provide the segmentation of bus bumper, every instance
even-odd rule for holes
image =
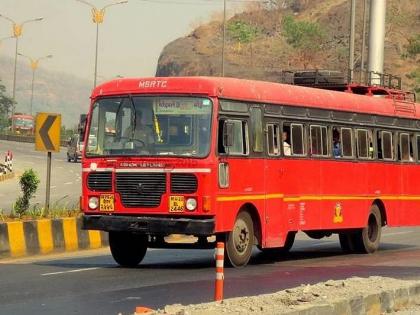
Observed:
[[[199,236],[203,235],[204,236],[214,234],[215,224],[215,219],[213,218],[204,219],[184,218],[153,217],[141,216],[122,216],[88,215],[83,215],[83,221],[82,228],[86,230],[95,230],[123,232],[131,232],[144,234],[157,235],[182,234],[189,234]]]

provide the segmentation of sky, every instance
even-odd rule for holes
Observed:
[[[99,25],[98,74],[98,81],[104,81],[118,76],[129,77],[154,76],[158,58],[165,45],[178,38],[187,35],[197,26],[207,22],[214,16],[222,16],[223,8],[223,0],[129,0],[127,4],[121,4],[109,7],[105,11],[104,23]],[[41,60],[39,67],[48,70],[70,73],[82,78],[93,80],[96,36],[96,24],[92,23],[91,7],[76,0],[0,0],[0,14],[8,17],[19,23],[39,17],[43,17],[43,21],[26,23],[23,29],[23,34],[19,39],[19,52],[35,59],[51,54],[54,58]],[[0,42],[0,55],[15,56],[15,39],[5,39]],[[12,31],[12,23],[0,17],[0,39],[10,36]],[[239,10],[248,0],[228,0],[227,15]],[[109,0],[86,0],[98,8],[117,1]]]

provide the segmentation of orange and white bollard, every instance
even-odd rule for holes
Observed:
[[[217,242],[216,248],[215,250],[216,266],[216,270],[215,291],[215,295],[214,297],[215,301],[219,301],[223,300],[224,275],[224,246],[225,246],[224,242]]]

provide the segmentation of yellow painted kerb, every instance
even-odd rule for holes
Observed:
[[[102,246],[101,237],[100,231],[90,230],[88,230],[89,240],[91,250],[92,249],[99,248]]]
[[[76,224],[76,218],[63,218],[62,221],[63,226],[63,230],[65,245],[65,250],[68,251],[73,251],[78,249],[78,240]]]
[[[52,252],[54,247],[52,233],[52,227],[51,220],[49,219],[44,219],[42,220],[38,220],[37,223],[37,230],[39,243],[40,251],[42,254]]]
[[[7,222],[10,251],[12,257],[22,256],[26,254],[26,245],[24,231],[23,226],[23,222]]]

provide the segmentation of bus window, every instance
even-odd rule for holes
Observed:
[[[417,152],[417,160],[420,161],[420,135],[418,135],[416,136]]]
[[[253,107],[251,109],[251,123],[252,129],[253,147],[253,151],[256,152],[263,152],[263,138],[262,117],[262,112],[261,108]]]
[[[342,156],[341,151],[341,130],[338,128],[340,127],[333,127],[332,130],[332,149],[333,157],[335,158],[339,158]]]
[[[353,144],[352,129],[350,128],[341,128],[341,136],[342,152],[342,156],[346,158],[352,158],[354,157],[353,150]]]
[[[356,131],[357,145],[357,156],[360,158],[365,159],[369,158],[369,154],[368,135],[368,131],[363,129],[357,129]]]
[[[327,156],[328,154],[327,128],[323,126],[312,125],[314,126],[310,126],[310,139],[311,151],[311,155],[318,156]]]
[[[292,155],[298,155],[302,156],[305,155],[304,136],[304,128],[302,124],[292,124],[290,125],[291,135],[291,141]]]
[[[278,125],[274,124],[267,124],[267,143],[268,155],[271,156],[276,156],[280,155],[280,138],[279,131],[280,129]]]
[[[393,152],[394,152],[393,148],[392,133],[387,131],[383,131],[381,132],[382,144],[382,156],[384,160],[393,160],[394,158]]]
[[[399,159],[402,161],[408,162],[412,162],[413,160],[412,148],[410,136],[408,133],[401,133],[400,136],[399,155]]]
[[[248,124],[244,121],[238,120],[234,120],[228,119],[230,120],[221,120],[219,124],[219,153],[226,153],[232,155],[248,155],[249,151]],[[224,130],[227,126],[228,123],[232,128],[233,145],[228,147],[223,144],[223,138]]]

